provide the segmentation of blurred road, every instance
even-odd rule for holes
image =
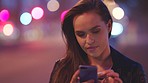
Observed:
[[[64,43],[61,42],[63,41],[56,39],[58,40],[51,40],[48,42],[35,42],[31,43],[16,47],[12,47],[1,49],[0,50],[0,83],[48,83],[50,74],[55,61],[63,56],[65,51],[64,48]]]

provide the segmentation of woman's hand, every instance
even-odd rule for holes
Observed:
[[[115,72],[112,70],[106,70],[98,74],[99,79],[99,83],[123,83],[121,79],[119,78],[119,74]]]
[[[70,83],[78,83],[79,81],[79,76],[80,70],[77,70],[73,75],[71,80]]]
[[[98,78],[98,83],[123,83],[121,79],[119,78],[119,74],[115,72],[112,70],[106,70],[98,74],[99,80]],[[71,80],[70,83],[79,83],[80,79],[79,76],[80,70],[77,70],[73,75]],[[82,83],[94,83],[94,80],[90,80],[88,81]]]

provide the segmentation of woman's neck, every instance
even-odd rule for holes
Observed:
[[[112,65],[113,65],[112,58],[110,55],[110,49],[108,53],[105,54],[107,55],[103,55],[99,57],[89,57],[90,65],[92,65],[97,66],[98,70],[98,71],[102,71],[107,69],[111,69]]]
[[[91,61],[90,65],[97,66],[98,70],[98,72],[100,72],[104,70],[111,69],[113,65],[113,64],[111,56],[108,56],[106,59],[102,60],[101,61],[96,59],[96,58],[92,60],[94,61]]]

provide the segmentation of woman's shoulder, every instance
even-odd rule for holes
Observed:
[[[55,61],[55,65],[59,65],[61,63],[61,59],[59,59]]]
[[[65,59],[62,58],[57,60],[56,60],[54,65],[54,69],[58,67],[63,61]]]
[[[61,63],[63,59],[59,59],[55,61],[54,66],[51,73],[50,78],[50,79],[49,83],[52,83],[53,79],[53,77],[59,68]]]
[[[134,68],[132,67],[136,68],[137,66],[137,68],[141,67],[141,64],[129,58],[125,55],[124,55],[115,49],[113,48],[111,48],[111,55],[113,60],[113,64],[114,63],[118,65],[122,66],[126,67],[125,66],[129,68],[131,67]]]

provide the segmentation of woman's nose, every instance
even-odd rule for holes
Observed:
[[[94,37],[91,35],[87,35],[86,39],[86,43],[90,45],[94,43],[95,41]]]

